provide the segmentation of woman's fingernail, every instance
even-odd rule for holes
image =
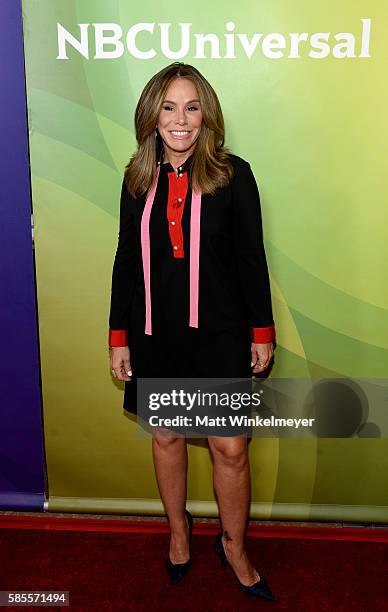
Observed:
[[[251,363],[251,367],[254,365],[252,361]]]
[[[132,376],[132,371],[129,371],[127,372],[128,376]]]

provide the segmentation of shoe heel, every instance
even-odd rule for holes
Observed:
[[[172,583],[176,584],[182,580],[187,574],[191,567],[191,548],[192,540],[193,518],[189,511],[185,510],[185,513],[189,531],[189,560],[184,563],[173,564],[169,556],[166,561],[167,565],[167,570],[170,577]]]
[[[250,586],[243,585],[237,578],[239,583],[241,590],[251,596],[263,598],[269,600],[276,600],[270,589],[263,575],[260,575],[259,581]],[[215,538],[214,546],[216,554],[220,557],[221,566],[224,567],[229,564],[222,541],[222,531]]]
[[[188,510],[185,510],[185,513],[187,520],[189,531],[189,547],[191,550],[192,538],[193,522],[193,518],[191,514]]]
[[[214,546],[216,554],[219,556],[222,569],[223,568],[225,568],[228,563],[224,549],[222,542],[222,533],[220,533],[216,536]]]

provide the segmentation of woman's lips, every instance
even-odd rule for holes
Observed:
[[[184,139],[189,137],[191,133],[191,131],[179,131],[173,130],[175,131],[170,131],[171,136],[175,139]]]

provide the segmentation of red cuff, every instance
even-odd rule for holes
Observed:
[[[272,342],[275,338],[275,327],[274,322],[271,326],[257,328],[253,327],[251,329],[251,339],[253,343],[263,343]]]
[[[109,346],[114,347],[128,346],[128,335],[127,330],[113,330],[109,329],[109,335],[108,342]]]

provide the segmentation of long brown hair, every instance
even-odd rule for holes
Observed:
[[[201,105],[203,118],[200,132],[194,149],[192,161],[189,167],[189,180],[191,187],[204,193],[214,194],[217,188],[225,186],[230,180],[233,174],[233,167],[228,158],[229,150],[224,144],[225,131],[222,110],[217,96],[213,88],[200,72],[193,66],[179,62],[174,62],[163,69],[153,76],[143,89],[135,111],[135,128],[138,147],[125,168],[125,183],[130,194],[137,198],[145,194],[152,184],[155,177],[157,162],[164,143],[156,129],[159,115],[167,89],[174,78],[181,77],[191,80],[196,88]]]

